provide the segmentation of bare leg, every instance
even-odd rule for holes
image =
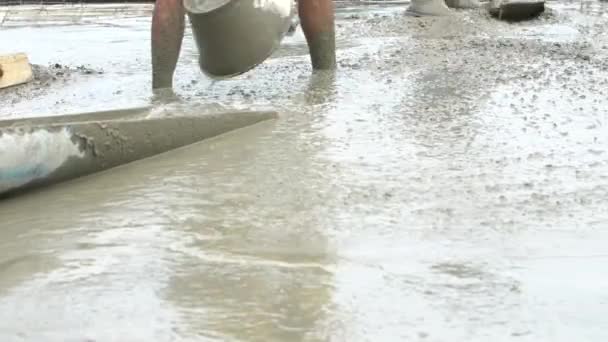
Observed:
[[[156,0],[152,20],[152,41],[151,45],[152,51],[152,69],[153,89],[162,88],[171,88],[173,83],[173,77],[179,56],[184,33],[184,18],[185,14],[183,6],[182,0]]]
[[[298,0],[298,9],[300,20],[308,45],[313,69],[317,70],[326,69],[335,69],[336,65],[334,9],[333,0]]]

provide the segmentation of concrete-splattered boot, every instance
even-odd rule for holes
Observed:
[[[447,6],[444,0],[412,0],[406,12],[407,14],[417,16],[446,16],[453,15],[453,13]]]
[[[449,8],[464,9],[470,9],[479,8],[483,5],[477,0],[445,0],[446,3]]]

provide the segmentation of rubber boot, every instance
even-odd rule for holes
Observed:
[[[421,16],[446,16],[453,15],[453,12],[449,9],[444,0],[412,0],[406,12],[408,15]]]
[[[449,8],[462,9],[472,9],[479,8],[483,5],[477,0],[445,0],[447,5]]]

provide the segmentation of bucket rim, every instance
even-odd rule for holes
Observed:
[[[241,0],[212,0],[212,2],[217,3],[204,9],[198,9],[194,6],[194,2],[201,1],[204,3],[211,1],[209,0],[183,0],[184,9],[188,12],[194,14],[209,14],[221,9],[232,3]]]

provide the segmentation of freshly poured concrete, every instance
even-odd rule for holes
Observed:
[[[607,295],[608,182],[607,85],[608,75],[607,4],[602,2],[568,3],[549,2],[539,20],[511,25],[491,18],[486,11],[456,11],[459,18],[415,18],[402,15],[406,8],[340,9],[337,32],[339,70],[334,74],[312,75],[301,30],[287,39],[274,57],[250,73],[216,84],[199,75],[191,38],[185,39],[185,51],[177,71],[176,92],[184,101],[165,107],[212,103],[243,108],[277,108],[280,118],[159,156],[0,204],[0,341],[425,341],[592,342],[608,340]],[[34,63],[84,64],[106,72],[102,75],[75,75],[59,80],[35,98],[7,104],[0,94],[0,116],[12,118],[40,111],[41,115],[149,105],[149,18],[40,29],[26,27],[0,31],[0,41],[19,34],[15,49],[28,48]]]

